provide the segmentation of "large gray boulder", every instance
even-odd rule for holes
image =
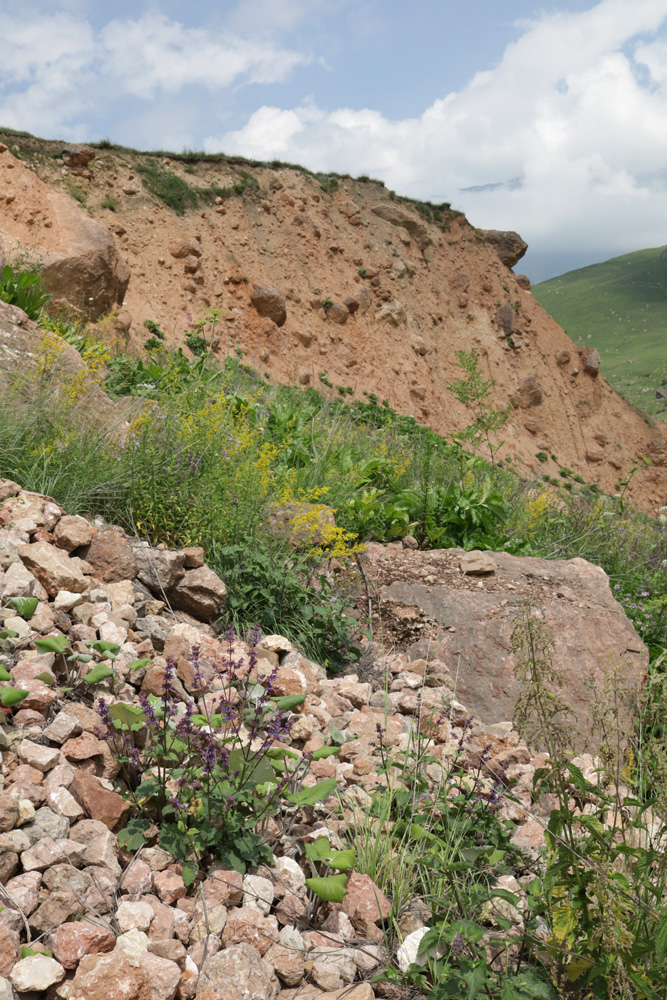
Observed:
[[[456,681],[455,698],[488,725],[512,719],[521,686],[515,674],[517,658],[512,649],[512,635],[520,610],[529,603],[539,623],[545,626],[554,642],[554,662],[564,681],[560,694],[577,720],[573,734],[581,747],[591,730],[589,716],[593,695],[588,684],[591,679],[601,690],[607,672],[621,666],[628,698],[626,712],[631,713],[632,698],[648,666],[648,653],[623,609],[613,597],[605,571],[583,559],[555,560],[514,556],[504,552],[490,553],[497,568],[483,577],[466,575],[461,567],[462,549],[418,552],[369,545],[365,557],[369,576],[379,585],[386,640],[412,657],[443,661]]]

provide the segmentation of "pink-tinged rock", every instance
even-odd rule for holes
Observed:
[[[109,830],[113,830],[123,824],[130,812],[130,805],[122,799],[120,795],[103,787],[95,776],[78,769],[70,787],[70,792],[93,820],[97,820],[105,824]]]
[[[37,597],[41,599],[48,599],[46,592],[33,574],[20,562],[15,562],[10,565],[5,572],[1,591],[3,602],[7,602],[11,597]]]
[[[304,676],[300,673],[292,668],[283,666],[278,666],[273,684],[273,689],[272,693],[277,696],[301,695],[307,693],[307,684]],[[272,666],[270,671],[264,671],[265,675],[271,673],[274,669]]]
[[[337,991],[342,985],[342,980],[336,966],[324,961],[316,961],[311,964],[310,977],[315,984],[321,989],[325,991]]]
[[[322,925],[322,930],[334,935],[342,941],[349,941],[354,939],[355,935],[355,930],[349,918],[345,912],[340,910],[334,910],[326,919]]]
[[[138,856],[140,860],[146,863],[153,872],[163,871],[174,862],[173,856],[162,848],[157,846],[153,847],[143,848]]]
[[[186,547],[183,551],[185,559],[185,568],[188,569],[200,568],[204,565],[205,557],[205,553],[203,547]]]
[[[17,853],[13,851],[0,851],[0,884],[4,884],[19,872],[19,858]]]
[[[348,699],[356,709],[361,709],[364,705],[368,705],[372,692],[371,683],[352,682],[344,683],[337,689],[339,695]]]
[[[271,966],[263,960],[258,951],[248,944],[237,944],[223,950],[205,961],[200,974],[197,997],[206,996],[206,990],[226,992],[237,1000],[274,1000],[278,992],[278,983]]]
[[[86,556],[86,560],[92,567],[96,577],[105,583],[110,582],[116,582],[135,579],[137,571],[137,565],[132,547],[121,528],[109,527],[103,529],[93,538]]]
[[[68,760],[81,761],[102,754],[104,744],[90,732],[86,732],[77,737],[67,740],[62,746],[62,752]]]
[[[69,788],[74,778],[74,768],[66,760],[63,764],[58,764],[48,772],[44,780],[44,787],[49,793],[57,788]]]
[[[3,922],[0,926],[0,975],[7,976],[10,972],[19,958],[20,952],[20,935],[18,931],[10,927]]]
[[[512,837],[512,842],[522,849],[529,849],[538,850],[545,845],[545,827],[535,819],[530,818],[525,822],[516,828]]]
[[[61,755],[59,750],[45,746],[40,744],[36,744],[29,740],[25,739],[18,746],[16,751],[20,759],[27,764],[43,773],[56,766],[61,761]]]
[[[279,943],[279,934],[275,917],[267,917],[254,907],[245,906],[229,911],[224,929],[222,933],[222,940],[226,947],[244,943],[250,945],[263,955],[273,943]]]
[[[106,927],[87,920],[78,920],[62,924],[51,936],[53,955],[65,969],[74,969],[85,955],[90,955],[110,952],[114,949],[116,941],[114,934]]]
[[[392,746],[397,744],[403,728],[403,720],[399,717],[391,716],[386,719],[383,713],[373,712],[354,711],[351,716],[348,727],[350,733],[359,737],[370,736],[376,739],[378,723],[382,728],[385,742]]]
[[[305,966],[303,952],[277,944],[273,944],[264,955],[265,962],[272,966],[280,979],[286,986],[291,987],[298,986],[305,974]]]
[[[5,791],[0,791],[0,834],[14,829],[18,821],[19,815],[18,799]]]
[[[61,710],[54,718],[44,731],[44,736],[49,740],[58,744],[62,744],[73,737],[81,733],[82,729],[77,719],[68,712]]]
[[[140,859],[134,859],[130,864],[124,873],[120,885],[120,891],[124,894],[135,895],[139,894],[150,893],[152,889],[153,879],[153,874],[148,864]]]
[[[112,611],[120,607],[134,604],[135,597],[134,587],[131,580],[122,580],[111,583],[106,583],[104,588],[112,605]]]
[[[218,935],[210,934],[209,935],[189,946],[187,952],[189,958],[199,972],[205,959],[211,957],[219,952],[222,947],[222,943]]]
[[[369,876],[353,872],[348,879],[345,896],[342,904],[344,912],[348,915],[355,928],[363,930],[371,923],[378,925],[389,917],[392,908],[390,902]]]
[[[21,711],[32,711],[44,715],[59,696],[57,689],[51,688],[41,680],[33,679],[25,682],[22,687],[29,692],[27,697],[21,703]]]
[[[283,326],[287,317],[285,297],[274,288],[254,284],[251,296],[251,303],[256,310],[259,316],[270,319],[279,327]]]
[[[26,958],[19,961],[12,970],[9,978],[17,991],[22,992],[36,991],[44,994],[49,988],[62,980],[65,975],[65,969],[54,959],[42,954],[38,954]]]
[[[54,839],[47,836],[42,838],[29,849],[21,853],[21,862],[25,872],[36,871],[43,871],[55,864],[68,862],[76,867],[82,863],[85,846],[65,838]]]
[[[231,870],[217,870],[202,883],[203,892],[207,903],[215,902],[225,905],[235,905],[240,904],[243,898],[243,877],[239,872]]]
[[[275,915],[278,921],[281,925],[288,926],[295,924],[304,919],[307,913],[307,907],[303,900],[294,894],[286,894],[275,909]]]
[[[227,594],[225,584],[210,568],[204,566],[194,569],[186,570],[182,578],[166,592],[173,607],[187,612],[200,620],[209,621],[220,613],[225,604]]]
[[[40,905],[29,918],[29,925],[33,935],[41,935],[51,931],[65,922],[71,917],[81,910],[81,904],[77,903],[72,906],[67,906],[57,899],[49,895]]]
[[[142,968],[146,971],[150,985],[150,992],[148,1000],[174,1000],[181,977],[181,970],[175,962],[146,951],[139,959]]]
[[[181,978],[176,995],[177,1000],[193,1000],[196,994],[199,976],[198,968],[188,955],[187,964],[182,972]]]
[[[374,1000],[375,996],[371,986],[368,982],[352,985],[348,985],[341,989],[333,992],[320,993],[316,1000]]]
[[[174,872],[170,871],[163,871],[154,875],[154,882],[155,890],[161,901],[169,905],[173,904],[179,899],[185,896],[187,891],[183,878]]]
[[[61,550],[46,542],[41,541],[19,547],[18,553],[22,561],[45,589],[50,597],[55,597],[58,592],[62,590],[78,593],[86,593],[89,588],[89,582],[77,568],[71,564],[69,557]]]
[[[52,498],[37,493],[21,490],[19,494],[6,500],[2,506],[5,511],[9,511],[12,521],[32,521],[36,528],[43,528],[49,532],[55,528],[64,511]]]
[[[112,621],[107,621],[100,625],[98,631],[100,640],[107,642],[113,642],[121,647],[127,640],[128,632],[127,628]]]
[[[87,545],[92,541],[92,528],[84,518],[74,515],[66,515],[60,519],[53,532],[57,546],[68,552]]]
[[[109,954],[91,955],[82,958],[69,988],[68,1000],[152,1000],[151,986],[148,971],[141,963],[140,957],[133,957],[124,953],[119,955],[115,951]]]
[[[84,861],[86,865],[97,866],[108,869],[112,875],[119,876],[121,872],[120,866],[117,859],[118,849],[117,839],[104,823],[94,819],[84,819],[75,824],[70,831],[70,837],[80,843],[85,845]]]
[[[126,933],[127,931],[135,929],[140,931],[147,932],[154,917],[153,909],[148,902],[142,901],[131,902],[123,900],[120,904],[116,912],[116,922],[121,933]]]
[[[158,941],[171,939],[174,935],[174,929],[178,926],[176,918],[178,911],[171,907],[163,903],[153,895],[148,895],[143,897],[142,901],[149,904],[153,912],[153,917],[148,934],[150,941]],[[186,927],[190,926],[186,920]]]
[[[15,903],[27,917],[37,908],[39,897],[39,891],[42,881],[42,875],[35,871],[19,875],[12,879],[6,884],[6,888]]]
[[[187,951],[181,942],[174,939],[170,940],[152,941],[148,942],[147,949],[150,953],[162,958],[167,959],[178,964],[181,969],[185,967]]]
[[[82,818],[86,813],[66,787],[55,787],[47,792],[45,798],[45,802],[55,813],[68,819],[73,822]]]
[[[7,780],[7,787],[16,784],[23,786],[30,784],[42,784],[44,777],[44,773],[40,771],[28,764],[23,764],[12,771]]]
[[[62,713],[73,717],[76,721],[79,727],[79,732],[89,732],[94,734],[100,730],[104,731],[99,714],[93,709],[83,704],[76,702],[70,702],[62,709]]]
[[[150,547],[137,544],[134,549],[134,554],[137,566],[137,578],[146,586],[160,596],[174,586],[183,577],[185,570],[185,552]]]

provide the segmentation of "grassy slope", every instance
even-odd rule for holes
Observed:
[[[603,373],[615,390],[641,409],[665,419],[667,412],[667,400],[656,399],[656,390],[663,389],[667,394],[667,261],[661,259],[662,248],[653,248],[635,252],[565,274],[534,286],[532,290],[536,299],[568,333],[575,342],[593,346],[601,353]]]

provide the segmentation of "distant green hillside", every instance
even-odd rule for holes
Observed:
[[[576,342],[595,347],[600,353],[602,361],[601,371],[616,391],[642,410],[667,420],[667,259],[663,259],[664,248],[653,248],[630,253],[599,264],[572,271],[534,286],[532,290],[536,299]],[[657,398],[655,393],[664,393],[664,398]]]

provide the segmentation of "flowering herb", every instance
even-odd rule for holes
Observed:
[[[293,812],[301,805],[313,805],[334,791],[329,781],[301,790],[313,756],[287,747],[293,715],[273,691],[277,670],[258,681],[256,648],[260,635],[258,628],[250,636],[248,654],[238,654],[234,633],[230,630],[225,639],[225,653],[215,662],[201,661],[197,647],[189,655],[197,700],[183,701],[177,691],[174,660],[168,658],[164,667],[161,696],[140,694],[140,707],[98,701],[98,711],[107,731],[104,737],[121,767],[127,795],[138,811],[118,839],[134,850],[143,845],[152,822],[159,827],[159,843],[183,863],[186,884],[195,878],[198,870],[215,859],[232,869],[244,872],[248,866],[271,862],[273,855],[265,836],[269,818],[282,812]],[[328,753],[338,748],[322,748]]]

